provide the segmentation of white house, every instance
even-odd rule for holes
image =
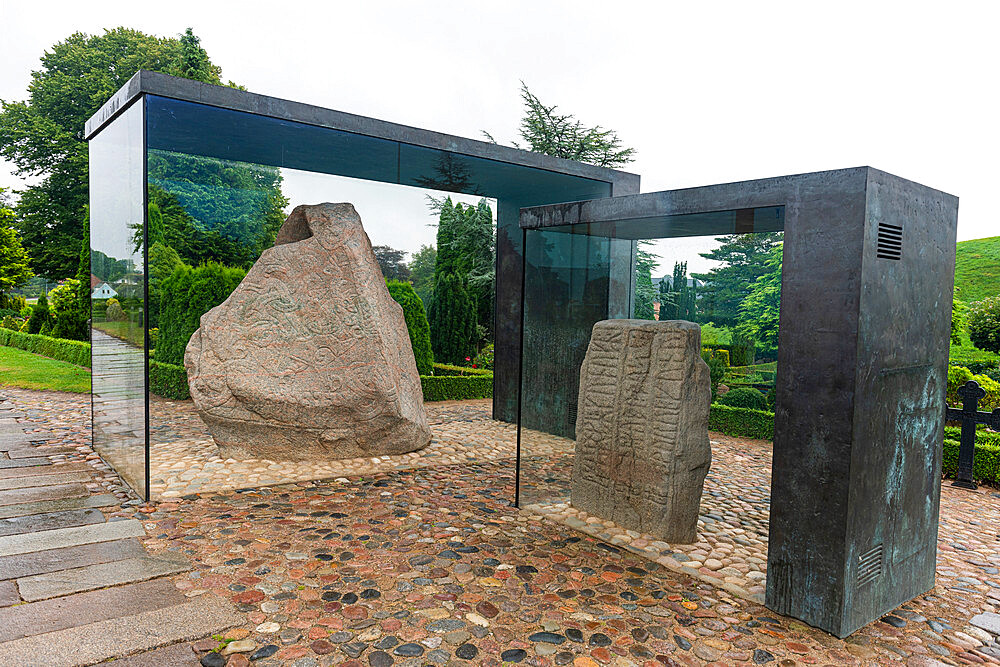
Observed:
[[[100,282],[93,288],[91,296],[92,299],[108,299],[117,296],[117,292],[109,285],[105,282]]]

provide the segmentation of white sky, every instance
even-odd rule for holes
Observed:
[[[477,139],[484,128],[505,144],[515,139],[522,106],[517,92],[522,78],[545,103],[556,104],[585,122],[614,129],[639,155],[628,169],[642,175],[642,192],[861,165],[870,165],[960,196],[959,240],[1000,234],[1000,224],[991,203],[1000,174],[997,90],[1000,41],[996,37],[998,6],[987,2],[669,2],[467,2],[272,2],[213,3],[178,0],[167,4],[106,1],[101,3],[0,1],[0,100],[24,100],[29,76],[43,50],[77,30],[93,34],[120,24],[160,35],[176,35],[191,25],[223,75],[257,92]],[[364,212],[366,197],[383,204],[400,198],[399,215],[413,216],[415,228],[427,224],[421,196],[352,188],[356,206]],[[0,164],[0,185],[20,185],[7,165]],[[663,258],[664,273],[671,270],[674,257]]]

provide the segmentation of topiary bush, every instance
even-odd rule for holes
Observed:
[[[178,400],[185,400],[190,398],[190,393],[186,371],[183,366],[164,363],[150,359],[149,366],[149,388],[151,392],[163,397]]]
[[[46,295],[42,294],[38,299],[36,304],[32,308],[32,312],[28,321],[27,334],[39,334],[49,321],[51,316]]]
[[[774,426],[774,414],[766,411],[722,405],[716,403],[711,405],[709,419],[709,429],[731,436],[773,440]]]
[[[973,380],[979,383],[986,393],[985,398],[979,401],[979,409],[985,411],[991,411],[996,408],[1000,407],[1000,383],[985,375],[975,375],[969,369],[958,366],[949,366],[948,370],[947,401],[951,406],[961,407],[963,401],[956,391],[969,380]]]
[[[768,408],[767,400],[764,394],[757,389],[745,387],[738,387],[731,390],[718,399],[718,403],[728,406],[733,407],[745,408],[764,411]]]
[[[105,317],[106,321],[123,321],[127,320],[127,316],[117,299],[112,298],[107,300],[105,311]]]
[[[75,340],[89,340],[89,329],[86,323],[90,316],[89,308],[85,310],[79,299],[79,281],[71,277],[49,292],[48,296],[51,304],[52,322],[51,335],[56,338]]]
[[[713,402],[716,398],[719,384],[725,375],[727,367],[722,360],[714,355],[711,350],[704,350],[702,356],[709,368],[710,374],[711,395]]]
[[[420,375],[432,375],[434,359],[431,347],[430,329],[423,303],[409,282],[391,280],[386,282],[387,289],[392,297],[402,308],[417,368]]]
[[[973,463],[973,479],[994,483],[1000,482],[1000,444],[979,441],[981,433],[977,433],[977,438]],[[943,444],[942,472],[947,477],[953,477],[957,474],[960,443],[958,439],[946,437]]]
[[[493,394],[493,377],[491,373],[487,375],[474,375],[462,376],[458,375],[444,376],[420,376],[424,401],[463,400],[490,398]]]
[[[971,303],[968,312],[968,328],[970,340],[977,348],[1000,354],[1000,295]]]
[[[18,332],[0,328],[0,344],[80,366],[91,367],[91,345],[86,342],[53,338],[48,336]]]

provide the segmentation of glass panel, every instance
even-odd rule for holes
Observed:
[[[92,323],[94,447],[141,497],[146,497],[146,432],[145,311],[144,293],[145,271],[143,251],[144,198],[143,105],[140,99],[90,141],[90,208],[92,295],[93,314]]]
[[[609,183],[326,128],[147,95],[147,131],[149,183],[149,322],[152,351],[150,437],[155,471],[159,452],[174,457],[181,442],[203,442],[199,455],[206,460],[218,454],[190,403],[179,404],[154,395],[164,369],[160,364],[182,365],[185,344],[198,323],[196,316],[177,317],[171,294],[184,292],[183,285],[198,280],[203,288],[188,292],[198,297],[198,310],[205,312],[226,298],[262,250],[270,246],[275,231],[293,205],[345,200],[338,194],[342,176],[496,199],[497,243],[505,257],[518,258],[521,240],[518,217],[520,207],[610,196]],[[517,406],[517,335],[510,325],[518,322],[517,297],[500,304],[495,367],[499,370],[496,388],[499,415],[513,421]],[[391,221],[397,232],[380,239],[372,230],[378,222],[360,213],[373,243],[398,247],[412,230],[399,230],[406,222]],[[303,184],[310,173],[309,198],[294,196],[293,177]],[[498,287],[497,294],[518,294],[520,278],[515,283]],[[602,245],[631,248],[631,241],[605,241]],[[204,262],[217,262],[219,266],[197,267]],[[165,482],[155,475],[153,487]]]
[[[664,319],[692,319],[701,323],[709,320],[697,295],[700,284],[682,264],[677,267],[679,279],[670,273],[675,262],[698,260],[696,237],[704,237],[702,248],[718,247],[720,236],[783,231],[784,207],[760,208],[560,226],[525,230],[525,280],[519,435],[520,448],[519,505],[556,513],[568,512],[574,455],[579,375],[594,324],[601,320],[638,317],[643,296],[654,301],[645,318],[655,317],[664,307]],[[726,377],[733,385],[765,390],[775,382],[774,362],[728,369]],[[649,249],[667,256],[644,280],[637,280],[636,256],[645,246],[640,241],[660,240]],[[644,284],[652,293],[641,293]]]

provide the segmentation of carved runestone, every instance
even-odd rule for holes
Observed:
[[[625,528],[648,533],[667,542],[690,543],[695,541],[701,494],[711,461],[708,425],[711,392],[708,366],[701,357],[700,328],[694,323],[683,321],[609,320],[596,323],[581,370],[575,452],[571,489],[571,505],[596,516],[608,519]]]
[[[274,247],[264,252],[226,302],[204,314],[186,349],[185,361],[192,398],[224,457],[303,461],[406,453],[426,447],[431,436],[424,408],[421,386],[401,307],[390,297],[359,216],[350,203],[297,206],[279,230]]]

